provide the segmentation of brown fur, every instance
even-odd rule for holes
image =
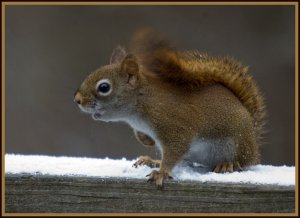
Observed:
[[[233,92],[248,110],[253,118],[257,141],[259,141],[264,132],[265,116],[266,115],[265,110],[264,98],[258,88],[256,83],[248,72],[248,67],[243,66],[237,61],[230,57],[225,57],[221,58],[215,57],[211,57],[203,52],[203,54],[197,51],[192,51],[180,52],[173,48],[169,42],[161,35],[151,29],[142,29],[137,32],[133,39],[133,49],[138,55],[142,64],[152,72],[156,74],[167,82],[176,83],[179,85],[195,89],[201,85],[210,84],[222,84]]]
[[[133,39],[132,54],[127,54],[119,46],[112,56],[110,65],[98,69],[85,80],[77,92],[75,98],[77,103],[86,108],[92,105],[89,109],[90,113],[98,113],[98,109],[92,106],[99,104],[105,112],[100,119],[109,121],[118,120],[127,122],[134,128],[141,128],[134,130],[137,139],[143,144],[161,146],[162,159],[159,172],[154,170],[150,175],[149,181],[155,181],[158,186],[162,185],[163,180],[170,177],[172,168],[190,151],[190,147],[194,139],[215,140],[219,139],[226,140],[232,140],[231,147],[234,151],[233,157],[228,157],[228,152],[221,147],[213,152],[201,155],[216,155],[208,159],[216,172],[230,171],[254,164],[259,163],[259,151],[258,147],[262,133],[265,116],[263,98],[258,89],[256,84],[248,72],[247,68],[230,58],[214,58],[198,52],[179,52],[174,48],[162,37],[148,30],[144,30],[137,33]],[[98,94],[95,87],[97,82],[104,78],[109,79],[112,83],[114,89],[110,95],[103,97]],[[147,123],[146,127],[140,123]],[[139,163],[145,163],[142,159]]]

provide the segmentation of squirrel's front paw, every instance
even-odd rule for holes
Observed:
[[[149,174],[148,173],[147,178],[149,175],[149,180],[148,178],[147,182],[151,182],[151,184],[154,180],[156,185],[156,186],[158,189],[163,187],[163,181],[167,179],[173,179],[173,176],[172,178],[171,173],[165,171],[163,172],[155,170],[154,170]]]
[[[150,166],[148,167],[153,168],[157,167],[157,169],[160,165],[161,160],[160,162],[160,160],[153,160],[151,157],[147,156],[140,156],[138,160],[139,161],[136,161],[133,165],[133,167],[137,168],[138,166],[143,165]]]

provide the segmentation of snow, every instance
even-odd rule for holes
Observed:
[[[116,160],[107,158],[102,159],[81,157],[61,157],[38,155],[5,154],[5,173],[9,173],[14,174],[19,173],[23,173],[66,176],[80,176],[103,177],[118,177],[127,178],[146,179],[146,175],[150,173],[152,169],[146,166],[141,166],[137,168],[132,167],[133,163],[138,159],[132,160],[127,160],[124,158]],[[263,184],[272,184],[288,186],[289,185],[295,185],[295,167],[283,166],[259,165],[258,165],[247,168],[242,172],[219,174],[211,172],[207,173],[202,173],[194,172],[191,168],[183,167],[178,167],[173,170],[173,177],[177,180],[188,180],[206,182],[221,182],[240,183]]]

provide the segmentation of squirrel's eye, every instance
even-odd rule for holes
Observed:
[[[103,93],[107,93],[110,89],[110,85],[108,83],[104,82],[105,83],[101,83],[98,88],[98,91]]]
[[[112,90],[111,84],[109,80],[107,79],[103,79],[99,81],[98,80],[96,87],[97,92],[101,95],[104,96],[106,96],[110,94]]]

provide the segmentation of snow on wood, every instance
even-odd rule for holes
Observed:
[[[120,160],[87,158],[54,157],[31,155],[21,155],[5,154],[5,213],[9,214],[18,213],[131,213],[262,213],[282,213],[295,214],[295,167],[279,166],[281,167],[257,165],[249,168],[245,171],[228,174],[205,173],[205,174],[196,173],[187,168],[178,168],[174,170],[174,180],[166,181],[163,190],[157,190],[153,184],[146,183],[146,175],[152,170],[145,166],[137,168],[131,167],[135,160],[128,160],[124,158]]]
[[[103,159],[91,158],[67,157],[59,157],[36,155],[25,155],[5,154],[5,173],[24,173],[48,175],[73,176],[102,177],[116,177],[125,178],[146,179],[146,175],[150,173],[152,169],[146,166],[142,166],[137,168],[131,167],[136,160],[126,160],[125,158],[117,160],[107,158]],[[175,180],[187,180],[204,182],[241,183],[263,184],[286,185],[286,186],[295,185],[295,167],[281,166],[258,165],[247,168],[242,172],[219,174],[211,172],[207,173],[198,173],[189,168],[181,167],[175,168],[173,172]]]

